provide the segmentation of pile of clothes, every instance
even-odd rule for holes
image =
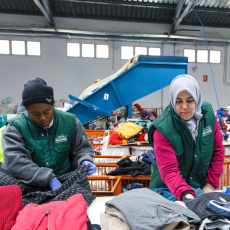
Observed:
[[[230,111],[230,106],[225,108],[220,108],[216,113],[216,117],[219,123],[220,128],[223,136],[223,139],[227,141],[230,141]]]
[[[0,197],[1,201],[0,206],[0,229],[7,230],[16,230],[29,229],[33,230],[40,229],[54,229],[59,230],[67,229],[86,230],[90,230],[101,229],[99,228],[95,228],[91,224],[87,214],[87,204],[82,195],[83,194],[76,194],[72,196],[66,200],[60,201],[55,201],[48,203],[40,205],[31,203],[27,205],[23,208],[23,201],[20,188],[18,185],[0,186]]]
[[[150,175],[151,173],[151,166],[154,161],[154,151],[152,150],[147,151],[149,152],[144,153],[140,156],[126,157],[117,162],[118,167],[114,170],[108,173],[107,175],[119,175],[128,174],[132,176],[143,175]]]
[[[11,228],[15,230],[20,229],[29,229],[33,230],[38,229],[50,229],[71,229],[82,230],[93,229],[89,221],[87,214],[87,208],[93,201],[96,197],[92,194],[87,177],[87,173],[89,170],[89,166],[80,166],[73,172],[63,175],[57,178],[63,183],[61,187],[53,191],[48,188],[37,187],[24,184],[20,181],[6,174],[0,172],[0,229],[7,230]]]
[[[101,214],[101,230],[117,230],[115,229],[123,230],[137,229],[148,230],[156,230],[160,229],[165,230],[174,230],[178,229],[183,230],[200,229],[198,230],[213,229],[213,230],[220,229],[225,230],[230,229],[230,196],[227,194],[219,192],[208,193],[200,195],[198,198],[182,201],[171,202],[159,194],[146,188],[138,188],[121,194],[106,202],[105,212]]]
[[[109,143],[112,145],[120,145],[129,143],[135,141],[142,141],[147,142],[148,140],[148,136],[147,134],[149,126],[150,128],[151,122],[148,120],[144,120],[128,119],[128,120],[120,124],[115,128],[114,127],[115,132],[112,133],[109,138]]]
[[[151,110],[143,109],[142,113],[142,117],[143,119],[147,119],[153,121],[157,118],[157,115],[156,114],[153,110],[149,109]]]

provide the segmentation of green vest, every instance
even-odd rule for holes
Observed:
[[[52,168],[56,176],[59,176],[74,170],[74,168],[71,163],[70,155],[69,153],[71,145],[71,141],[75,131],[75,115],[65,112],[58,110],[54,110],[54,114],[53,125],[49,129],[45,129],[34,122],[30,118],[26,111],[23,113],[9,120],[8,123],[17,129],[22,135],[24,139],[26,149],[28,149],[31,155],[32,161],[40,167],[45,167]]]
[[[182,177],[182,178],[186,180],[187,184],[194,188],[203,188],[206,183],[205,181],[212,156],[213,151],[214,135],[214,128],[215,118],[214,113],[212,107],[210,103],[204,102],[202,105],[202,112],[203,116],[200,121],[199,126],[198,135],[195,143],[190,132],[187,126],[175,112],[173,108],[170,104],[160,116],[153,122],[149,130],[148,135],[150,145],[154,148],[153,143],[153,133],[156,128],[171,144],[173,148],[176,155]],[[149,187],[151,189],[157,188],[161,187],[165,185],[161,178],[157,164],[156,160],[152,165],[151,172],[151,181]]]

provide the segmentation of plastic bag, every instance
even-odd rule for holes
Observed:
[[[104,135],[108,135],[106,136],[104,136],[101,142],[103,144],[102,148],[101,155],[106,155],[107,149],[108,151],[109,137],[109,130],[105,130],[105,131]]]

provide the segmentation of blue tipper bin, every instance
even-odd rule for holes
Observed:
[[[113,111],[119,108],[130,104],[135,101],[161,89],[169,85],[174,78],[179,75],[188,73],[188,57],[164,56],[160,56],[140,55],[138,63],[111,81],[87,97],[83,101],[69,94],[69,98],[79,102],[67,111],[76,115],[82,124],[85,124],[95,119],[104,115],[110,116]]]

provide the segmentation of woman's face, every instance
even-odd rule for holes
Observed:
[[[180,92],[177,97],[175,107],[177,115],[182,119],[186,121],[192,118],[195,112],[196,106],[196,104],[193,98],[190,94],[190,93],[185,90],[181,92]]]

